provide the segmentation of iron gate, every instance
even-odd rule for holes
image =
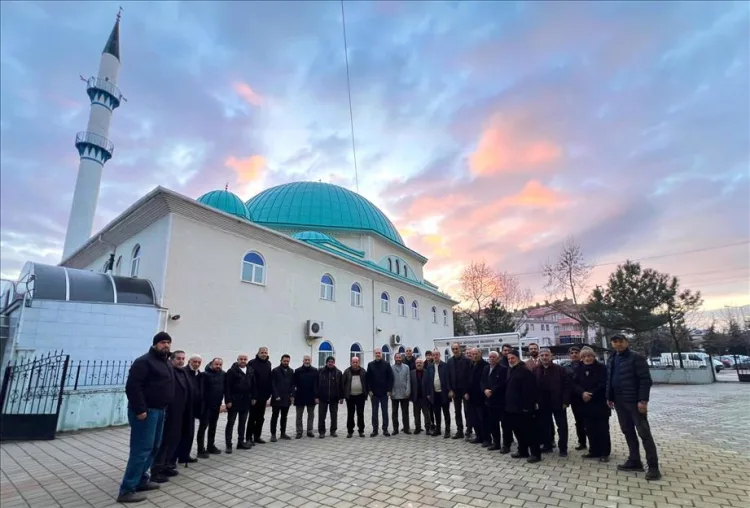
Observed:
[[[69,364],[69,355],[55,352],[33,358],[13,362],[6,367],[0,392],[0,440],[15,440],[54,439],[63,395],[63,388]]]

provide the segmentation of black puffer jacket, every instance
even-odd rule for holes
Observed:
[[[156,409],[162,409],[172,403],[175,395],[175,384],[174,369],[166,356],[159,355],[152,346],[149,352],[136,359],[131,366],[126,384],[126,393],[128,401],[128,407],[137,414],[145,413],[149,408]]]
[[[342,373],[337,367],[330,368],[326,366],[320,369],[319,374],[318,396],[321,402],[337,402],[344,398],[343,392]]]
[[[606,393],[607,400],[634,403],[641,401],[648,401],[652,384],[649,368],[646,358],[627,349],[623,353],[612,355],[609,359],[607,365],[608,372]],[[619,355],[619,364],[616,368],[615,363]]]
[[[221,370],[217,372],[211,369],[210,365],[207,365],[201,377],[203,392],[203,408],[214,410],[220,407],[224,398],[225,382],[225,372]]]
[[[505,403],[505,411],[508,413],[532,413],[535,411],[537,390],[536,385],[536,378],[533,372],[526,367],[524,363],[518,363],[514,367],[510,367],[507,377]]]
[[[247,364],[253,369],[255,378],[256,396],[263,404],[271,397],[272,392],[271,375],[272,365],[269,359],[263,360],[257,356]]]
[[[301,366],[295,370],[294,374],[295,386],[295,406],[305,406],[314,405],[317,398],[318,386],[318,370],[311,366]]]
[[[227,372],[226,377],[225,401],[234,405],[240,405],[244,407],[249,407],[252,400],[257,399],[255,380],[253,370],[248,364],[244,373],[242,371],[236,361]]]
[[[294,372],[290,367],[276,366],[271,372],[272,390],[271,403],[273,407],[278,407],[282,408],[291,406],[291,399],[294,395]]]

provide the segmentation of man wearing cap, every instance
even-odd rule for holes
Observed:
[[[537,433],[536,402],[536,378],[534,374],[520,359],[520,352],[512,349],[507,356],[510,370],[506,382],[505,405],[505,418],[509,419],[510,427],[512,428],[518,442],[518,451],[510,456],[514,458],[527,458],[529,463],[535,463],[541,461],[541,451]]]
[[[645,478],[649,480],[657,480],[661,478],[656,447],[647,417],[649,396],[652,383],[648,363],[644,357],[630,351],[628,338],[621,334],[611,336],[610,342],[615,354],[610,357],[607,363],[608,371],[606,392],[609,405],[615,409],[621,429],[629,448],[629,458],[625,463],[617,466],[620,471],[644,471],[643,464],[641,460],[638,437],[640,436],[645,451],[648,468]]]
[[[575,422],[575,426],[578,444],[575,448],[577,450],[584,450],[587,448],[585,427],[583,411],[583,400],[579,397],[571,397],[571,407]],[[576,371],[582,364],[581,357],[581,349],[577,346],[571,346],[568,351],[570,363],[565,367],[568,374],[570,381],[575,377]]]
[[[143,501],[147,498],[142,492],[158,489],[158,485],[151,482],[148,473],[161,443],[164,423],[165,409],[174,399],[174,370],[168,361],[172,338],[165,332],[159,332],[153,337],[152,346],[148,352],[134,361],[130,368],[126,386],[126,393],[128,401],[128,419],[130,426],[130,445],[129,457],[117,500],[121,503],[135,503]]]

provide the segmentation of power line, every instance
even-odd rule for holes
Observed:
[[[750,240],[745,240],[743,241],[717,246],[670,253],[631,259],[629,261],[635,262],[679,256],[696,253],[716,250],[743,245],[750,243]],[[617,261],[593,264],[592,267],[619,265],[624,263],[628,260],[620,260],[622,261]],[[517,276],[541,274],[543,273],[540,269],[539,271],[534,271],[517,273],[513,273],[509,275]]]
[[[347,86],[349,107],[350,118],[351,136],[353,156],[355,175],[356,192],[359,193],[358,178],[358,172],[356,152],[355,141],[355,135],[353,117],[353,112],[351,94],[350,74],[348,56],[348,48],[346,30],[346,25],[344,7],[344,0],[341,1],[342,25],[346,67]]]

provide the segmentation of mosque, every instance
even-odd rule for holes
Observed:
[[[241,351],[253,355],[259,346],[268,346],[274,363],[286,352],[296,366],[307,353],[319,367],[329,355],[336,357],[340,366],[346,366],[354,354],[369,362],[375,349],[381,347],[389,361],[394,353],[412,346],[417,356],[433,345],[433,339],[453,336],[452,308],[457,302],[423,277],[426,258],[408,247],[390,219],[369,200],[345,188],[321,182],[295,182],[266,189],[245,202],[226,188],[192,199],[160,186],[148,193],[99,231],[91,235],[104,165],[113,156],[114,144],[107,138],[113,113],[125,100],[116,84],[120,66],[119,15],[101,56],[99,74],[86,82],[91,108],[87,130],[75,136],[80,162],[62,260],[57,267],[28,262],[10,293],[4,296],[0,311],[15,317],[3,351],[16,357],[21,350],[36,354],[59,348],[80,359],[134,358],[150,347],[152,333],[166,329],[173,337],[173,348],[232,361]]]

